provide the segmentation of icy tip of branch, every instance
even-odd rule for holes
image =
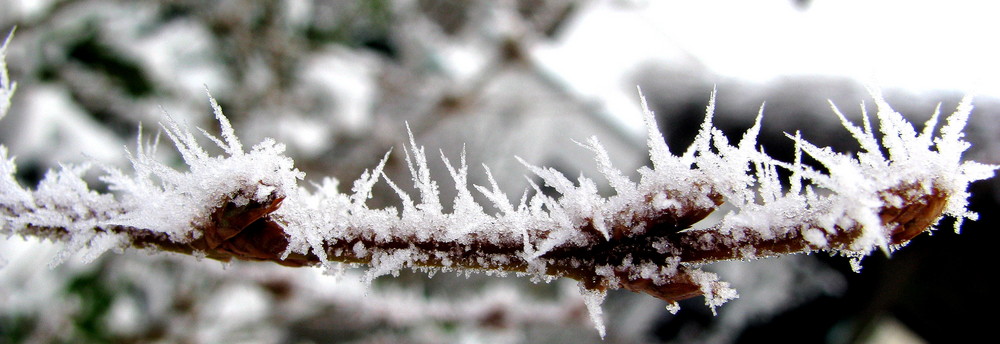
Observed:
[[[665,168],[669,165],[671,154],[662,133],[658,127],[654,113],[649,107],[646,97],[642,93],[641,87],[637,86],[637,90],[639,94],[643,114],[643,118],[647,131],[647,144],[649,151],[649,156],[652,162],[654,169]]]
[[[228,118],[224,115],[222,110],[216,99],[211,94],[207,85],[204,85],[206,93],[208,97],[216,119],[219,123],[221,128],[220,130],[224,143],[213,136],[206,133],[206,136],[213,140],[219,147],[224,149],[228,155],[241,155],[244,153],[242,145],[235,134],[235,132]]]

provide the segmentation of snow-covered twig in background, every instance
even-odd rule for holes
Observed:
[[[4,233],[66,241],[65,257],[78,250],[89,250],[90,259],[110,249],[143,248],[184,253],[226,261],[232,259],[263,260],[291,266],[354,264],[369,265],[366,281],[407,268],[448,271],[527,275],[538,281],[566,277],[578,280],[600,332],[600,304],[607,290],[621,288],[644,292],[670,302],[703,294],[712,309],[737,295],[727,284],[699,267],[709,262],[825,250],[861,258],[877,249],[889,251],[932,228],[942,216],[976,219],[966,208],[969,182],[990,178],[997,167],[962,161],[961,155],[968,147],[961,134],[972,107],[967,97],[935,137],[936,115],[919,133],[875,91],[882,141],[877,140],[866,115],[863,129],[842,121],[862,145],[856,158],[811,145],[796,135],[797,158],[791,163],[778,161],[762,153],[756,142],[761,117],[735,146],[711,123],[715,93],[695,142],[680,156],[671,155],[643,98],[652,168],[642,167],[636,182],[612,166],[605,150],[595,137],[581,145],[595,153],[598,165],[616,193],[608,198],[598,194],[597,182],[582,176],[574,182],[555,170],[521,163],[562,196],[548,197],[535,183],[516,205],[492,181],[490,187],[475,186],[499,212],[491,213],[471,198],[464,155],[456,167],[442,155],[458,191],[451,214],[443,212],[437,182],[431,179],[425,150],[411,136],[404,155],[420,197],[412,197],[381,173],[387,159],[355,181],[351,194],[338,192],[336,180],[328,179],[313,191],[297,185],[303,175],[283,153],[283,145],[267,139],[246,152],[217,103],[209,97],[223,137],[203,133],[226,153],[212,157],[188,129],[168,118],[163,127],[189,168],[181,172],[153,159],[153,147],[139,137],[136,152],[128,154],[134,170],[131,174],[108,168],[103,179],[115,194],[92,192],[81,177],[87,166],[68,166],[49,172],[35,189],[25,188],[14,180],[15,164],[0,148],[0,219]],[[365,204],[380,177],[394,189],[402,200],[402,208],[371,209]],[[707,229],[688,229],[727,201],[738,209]],[[802,151],[821,163],[828,172],[818,171],[800,162]],[[783,190],[776,169],[791,170],[790,190]],[[4,73],[3,88],[8,97],[13,88]]]
[[[0,45],[0,119],[2,119],[7,113],[10,106],[10,102],[17,85],[10,80],[6,64],[6,53],[8,45],[14,33],[13,29],[7,36],[2,45]]]

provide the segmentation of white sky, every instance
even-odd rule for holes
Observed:
[[[824,0],[814,0],[804,11],[794,7],[791,0],[756,0],[656,1],[592,1],[568,28],[564,41],[538,50],[537,57],[547,68],[562,78],[582,96],[601,99],[611,113],[636,108],[634,87],[624,77],[639,63],[658,60],[680,66],[700,64],[720,77],[759,82],[782,76],[805,75],[845,76],[872,86],[920,91],[955,89],[979,95],[1000,95],[1000,2],[984,1]]]
[[[792,8],[789,0],[764,1],[651,1],[639,16],[648,18],[646,22],[719,73],[754,79],[765,79],[773,75],[806,74],[844,75],[885,86],[924,89],[958,88],[970,91],[977,88],[1000,94],[1000,51],[997,47],[996,35],[1000,33],[1000,22],[997,17],[1000,4],[989,1],[818,0],[803,12]]]

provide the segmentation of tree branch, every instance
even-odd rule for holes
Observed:
[[[857,228],[840,228],[824,235],[826,246],[818,245],[805,238],[805,233],[823,227],[801,223],[798,228],[781,229],[784,235],[766,237],[760,229],[712,227],[698,230],[684,229],[712,213],[712,209],[691,209],[652,215],[631,214],[630,223],[646,223],[649,229],[641,234],[604,239],[594,231],[592,223],[576,229],[587,234],[587,241],[580,243],[565,243],[532,260],[525,259],[526,253],[520,239],[512,236],[502,240],[472,240],[467,243],[410,237],[397,237],[381,240],[360,237],[324,243],[325,255],[331,261],[353,264],[371,264],[375,251],[390,255],[396,252],[407,251],[410,266],[420,268],[535,273],[531,268],[539,264],[545,267],[544,275],[576,279],[587,289],[625,289],[645,293],[670,302],[701,295],[705,292],[690,274],[689,266],[728,260],[742,260],[824,250],[846,252],[858,251],[853,245],[862,232]],[[291,267],[314,266],[323,263],[317,255],[292,253],[286,256],[289,235],[270,215],[281,207],[282,199],[273,196],[264,202],[253,201],[241,207],[227,201],[212,213],[212,220],[200,229],[201,237],[186,243],[178,242],[152,230],[120,226],[94,228],[94,232],[108,232],[127,236],[134,248],[159,250],[206,257],[222,261],[238,260],[269,261]],[[884,191],[884,198],[903,197],[902,206],[884,206],[878,211],[893,245],[904,245],[912,238],[930,229],[942,215],[948,196],[944,191],[932,186],[927,194],[921,185],[911,184]],[[65,241],[70,232],[64,228],[29,226],[22,234]],[[672,260],[675,271],[658,281],[640,276],[643,264],[661,265]],[[536,241],[550,235],[550,231],[539,231],[530,235]],[[616,223],[616,233],[625,232],[626,223]],[[594,269],[603,266],[611,267],[611,274]],[[713,198],[716,206],[723,204],[720,195]]]
[[[857,157],[839,154],[793,137],[797,152],[794,163],[775,161],[756,146],[760,117],[735,146],[711,123],[714,93],[696,141],[680,156],[671,155],[643,99],[652,168],[641,167],[637,183],[613,167],[607,153],[595,137],[581,145],[590,150],[616,195],[600,196],[595,182],[582,176],[574,183],[556,170],[523,164],[562,196],[553,199],[532,182],[533,194],[526,193],[515,208],[487,171],[491,187],[474,186],[500,211],[492,215],[474,201],[467,184],[468,169],[463,156],[457,168],[442,156],[458,191],[452,213],[443,213],[437,182],[431,179],[425,151],[411,136],[405,159],[420,197],[411,197],[381,172],[389,156],[354,182],[351,195],[338,192],[336,180],[328,179],[313,192],[297,186],[303,175],[283,153],[284,146],[268,139],[246,152],[219,106],[209,96],[221,129],[221,139],[203,132],[226,153],[215,157],[204,150],[190,131],[167,118],[164,129],[189,168],[181,172],[152,159],[156,144],[145,143],[140,135],[135,154],[128,152],[134,174],[107,167],[102,179],[115,194],[93,192],[82,178],[87,166],[68,166],[48,172],[36,188],[27,190],[15,180],[16,164],[0,146],[0,232],[66,242],[66,248],[54,263],[58,263],[76,251],[89,250],[91,259],[108,250],[135,248],[168,251],[225,261],[235,259],[273,262],[292,267],[340,264],[368,265],[367,280],[405,268],[527,275],[539,280],[567,277],[579,281],[594,319],[599,320],[599,304],[608,289],[626,288],[671,302],[703,294],[712,309],[737,295],[727,284],[699,267],[716,261],[757,258],[814,251],[830,251],[861,258],[877,249],[889,252],[931,228],[945,215],[961,219],[977,217],[966,209],[969,183],[992,177],[996,166],[963,161],[961,155],[969,146],[961,134],[972,107],[967,97],[935,137],[936,115],[919,134],[902,116],[892,110],[876,91],[881,140],[877,140],[866,117],[864,128],[856,127],[841,116],[844,125],[862,145]],[[399,194],[403,208],[371,209],[365,204],[380,177]],[[737,208],[706,229],[689,229],[706,218],[725,202]],[[822,164],[829,173],[821,173],[801,163],[802,152]],[[0,72],[0,98],[9,97],[15,86]],[[778,167],[792,172],[785,190],[777,175]]]

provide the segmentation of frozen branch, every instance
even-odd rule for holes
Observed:
[[[966,98],[935,137],[936,115],[919,133],[875,92],[882,140],[877,140],[866,117],[863,129],[841,119],[863,149],[854,157],[811,145],[797,136],[791,137],[797,151],[794,163],[777,161],[763,153],[755,142],[761,119],[734,145],[711,123],[714,95],[696,140],[681,156],[671,155],[643,98],[652,168],[642,167],[636,182],[612,166],[607,153],[595,137],[580,145],[592,152],[615,194],[608,197],[598,195],[596,182],[583,176],[574,182],[555,170],[522,163],[561,196],[545,196],[537,184],[514,205],[491,178],[489,187],[475,185],[498,212],[490,213],[472,199],[464,156],[456,167],[442,155],[458,192],[452,213],[443,213],[436,180],[431,179],[425,150],[411,137],[403,153],[419,196],[410,196],[382,172],[388,153],[380,164],[354,182],[351,194],[339,193],[337,180],[327,179],[313,191],[297,186],[303,175],[283,153],[283,146],[269,139],[246,151],[215,100],[209,99],[221,129],[221,139],[201,131],[226,153],[215,157],[201,147],[191,130],[168,118],[162,126],[189,168],[178,171],[153,159],[154,146],[139,138],[135,153],[128,152],[133,173],[107,168],[102,179],[114,194],[92,192],[82,178],[87,166],[68,166],[49,172],[35,189],[23,188],[14,178],[16,164],[0,147],[0,223],[5,234],[46,238],[67,243],[56,263],[83,249],[91,260],[107,250],[133,248],[174,252],[226,261],[234,259],[270,261],[283,265],[335,267],[339,263],[367,266],[366,281],[407,268],[429,270],[527,275],[538,281],[564,277],[577,280],[599,325],[599,305],[607,290],[623,288],[649,294],[672,303],[702,294],[713,309],[737,294],[700,265],[722,260],[747,259],[814,251],[829,251],[860,258],[876,250],[891,251],[934,227],[944,215],[961,219],[976,217],[966,209],[969,182],[990,178],[997,167],[962,161],[961,155],[969,146],[961,134],[972,107]],[[402,208],[370,209],[365,202],[381,178],[401,197]],[[725,203],[738,208],[707,229],[688,229]],[[14,87],[3,71],[0,81],[0,100],[9,99]],[[802,152],[824,165],[826,174],[801,163]],[[783,189],[777,169],[791,171],[790,189]]]

